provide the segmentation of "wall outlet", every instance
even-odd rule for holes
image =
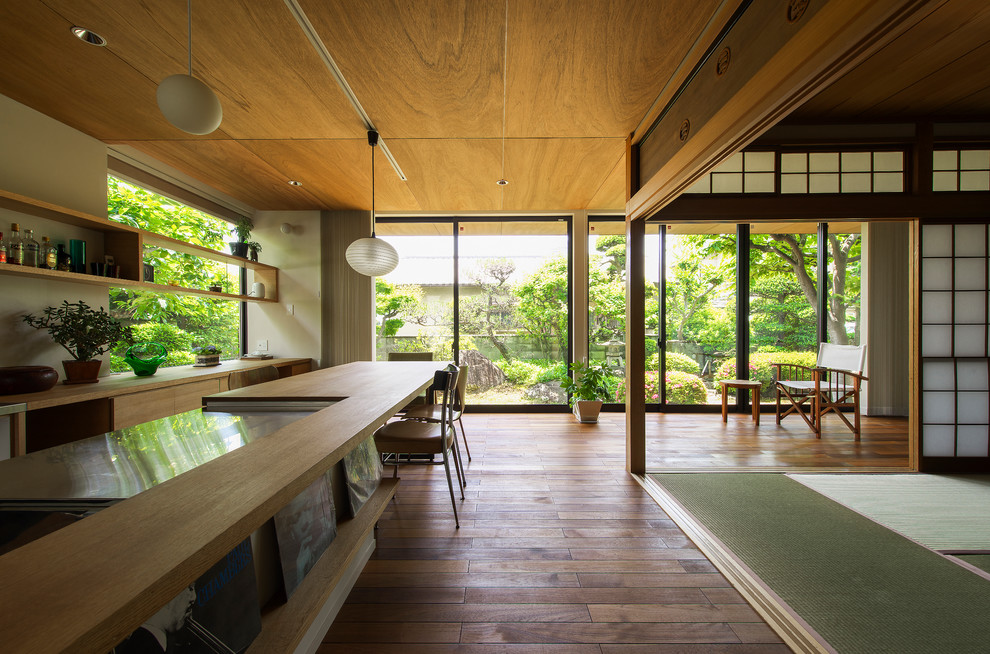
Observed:
[[[262,340],[258,340],[255,349],[258,351],[268,351],[268,342],[267,338]]]
[[[291,304],[286,304],[286,310],[289,315],[293,315],[294,313],[294,305],[290,303]]]

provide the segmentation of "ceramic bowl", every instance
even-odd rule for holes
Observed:
[[[6,395],[38,392],[50,389],[57,383],[59,376],[55,369],[47,366],[16,366],[12,367],[0,367],[0,395]]]

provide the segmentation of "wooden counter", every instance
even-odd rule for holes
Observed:
[[[19,456],[25,453],[190,410],[200,406],[201,397],[227,390],[226,378],[234,371],[273,365],[279,368],[281,377],[310,372],[312,360],[307,358],[274,358],[269,360],[230,360],[211,367],[182,366],[160,369],[150,377],[139,377],[130,372],[114,374],[100,378],[98,383],[69,385],[60,383],[48,391],[14,395],[0,396],[0,402],[23,403],[29,415],[11,415],[11,456]]]
[[[227,392],[220,396],[263,399],[336,397],[344,399],[280,430],[0,557],[0,628],[4,652],[91,652],[104,654],[273,515],[432,382],[437,362],[357,362]],[[261,637],[271,639],[276,628],[264,624]],[[336,551],[337,558],[351,557],[352,551]],[[287,643],[296,639],[279,635],[274,640]],[[0,476],[8,462],[0,462]]]

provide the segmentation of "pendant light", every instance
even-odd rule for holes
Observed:
[[[371,237],[360,238],[349,245],[345,252],[345,257],[349,265],[358,273],[372,277],[377,277],[385,275],[393,271],[398,266],[398,255],[393,246],[385,241],[375,238],[375,171],[374,167],[375,153],[379,135],[376,131],[368,131],[368,142],[372,149],[372,233]]]
[[[186,132],[197,135],[209,134],[218,128],[222,119],[222,108],[218,99],[214,93],[206,84],[192,76],[191,29],[191,0],[187,0],[188,41],[188,74],[175,74],[164,79],[159,85],[157,91],[157,102],[162,113],[171,124]]]

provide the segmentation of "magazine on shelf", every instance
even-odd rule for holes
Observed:
[[[331,491],[330,476],[328,471],[274,515],[274,522],[286,598],[290,597],[337,535],[335,508]]]
[[[194,654],[233,654],[245,651],[261,631],[260,609],[257,596],[256,581],[251,543],[248,537],[236,547],[112,650],[112,654],[148,654],[158,652],[178,652]]]
[[[379,486],[382,476],[382,465],[380,457],[374,442],[373,436],[369,436],[366,440],[345,455],[342,461],[352,515],[356,516],[361,507],[365,504]]]
[[[111,651],[115,654],[152,654],[158,652],[180,652],[192,654],[243,653],[260,632],[261,624],[253,552],[249,537],[242,542]],[[0,554],[11,551],[85,518],[118,500],[67,499],[38,501],[24,500],[0,501]]]

